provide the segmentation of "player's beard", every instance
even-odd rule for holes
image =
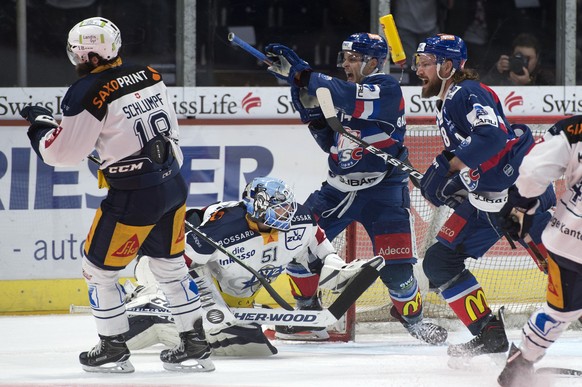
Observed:
[[[441,80],[437,77],[434,79],[430,79],[427,83],[423,85],[421,93],[421,97],[424,98],[429,98],[434,96],[438,96],[440,92],[442,80]]]

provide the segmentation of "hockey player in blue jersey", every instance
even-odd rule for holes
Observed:
[[[467,343],[450,345],[447,353],[453,357],[470,357],[482,354],[508,351],[508,342],[501,316],[494,316],[487,303],[483,289],[464,263],[466,258],[479,258],[502,237],[503,233],[498,226],[496,215],[507,201],[508,188],[515,182],[522,159],[535,142],[530,129],[524,125],[510,125],[504,114],[502,106],[495,92],[477,80],[479,76],[472,70],[464,67],[467,59],[467,51],[464,41],[455,35],[440,34],[427,39],[419,45],[413,61],[416,73],[423,82],[422,98],[437,97],[437,122],[445,148],[434,160],[421,181],[421,191],[424,197],[436,206],[447,205],[454,208],[454,212],[442,227],[435,243],[427,251],[422,265],[433,289],[438,289],[451,308],[475,337]],[[541,250],[541,232],[550,218],[549,210],[555,203],[555,195],[551,186],[540,198],[540,204],[535,215],[535,226],[530,229],[530,236]]]
[[[422,302],[418,284],[413,272],[413,265],[417,260],[410,210],[410,200],[407,174],[387,164],[383,160],[335,132],[328,126],[314,97],[316,90],[321,87],[329,89],[343,126],[354,135],[401,160],[407,160],[407,150],[404,144],[406,125],[404,114],[405,106],[401,88],[396,79],[382,72],[388,51],[386,41],[378,35],[369,33],[354,33],[343,42],[336,65],[345,72],[346,80],[315,72],[289,48],[280,44],[270,44],[264,49],[274,62],[269,71],[290,85],[293,102],[318,145],[328,154],[328,176],[320,189],[311,194],[305,203],[316,215],[319,223],[331,241],[353,221],[363,225],[371,239],[374,254],[384,256],[386,265],[381,271],[381,279],[387,287],[393,305],[391,312],[408,330],[412,336],[432,344],[442,344],[448,335],[444,328],[423,321]],[[317,283],[317,279],[308,277],[306,268],[296,265],[295,271],[288,269],[291,278],[297,281]],[[312,308],[317,306],[312,294],[296,294],[300,307]],[[300,333],[293,327],[284,330],[279,327],[277,337],[288,338]]]

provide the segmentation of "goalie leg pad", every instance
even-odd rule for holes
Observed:
[[[329,254],[325,259],[324,264],[321,271],[319,283],[319,287],[325,289],[329,290],[335,293],[341,293],[365,266],[370,266],[380,270],[384,265],[384,258],[381,256],[377,256],[369,260],[356,260],[346,264],[337,254]]]
[[[235,325],[207,335],[207,339],[212,348],[213,355],[218,356],[239,356],[258,357],[271,356],[278,353],[277,349],[271,344],[264,334],[260,325],[252,323],[247,325]]]

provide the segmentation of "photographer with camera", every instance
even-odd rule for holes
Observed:
[[[555,85],[555,78],[553,74],[540,66],[540,46],[538,40],[532,34],[522,33],[515,38],[512,45],[512,56],[501,55],[489,72],[483,78],[483,82],[490,85],[510,86],[513,85],[521,86],[532,85]]]

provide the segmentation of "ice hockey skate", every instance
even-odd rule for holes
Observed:
[[[422,321],[412,324],[408,323],[398,312],[395,306],[393,305],[390,310],[391,316],[395,318],[407,329],[411,336],[432,345],[439,345],[444,344],[448,336],[447,330],[435,324]]]
[[[517,387],[522,386],[524,387],[532,385],[534,373],[534,369],[533,362],[526,360],[522,355],[521,351],[512,343],[507,359],[507,362],[503,370],[497,380],[500,386],[505,387]]]
[[[134,372],[135,369],[129,360],[130,352],[122,335],[112,336],[105,336],[99,335],[100,339],[96,346],[88,352],[82,352],[78,358],[84,371],[91,372],[114,373],[127,373]]]
[[[458,368],[470,361],[473,357],[486,354],[491,355],[494,361],[498,360],[496,355],[503,354],[509,350],[509,343],[504,329],[503,312],[503,306],[499,311],[497,317],[493,316],[490,320],[484,327],[479,334],[467,343],[457,344],[453,344],[448,347],[447,353],[451,358],[448,365],[453,368]]]
[[[328,340],[329,336],[326,327],[315,327],[293,326],[275,326],[275,338],[283,340],[304,341],[321,341]],[[297,305],[299,310],[323,310],[318,296],[315,296],[307,300],[297,300]]]
[[[175,348],[162,351],[160,357],[166,370],[184,372],[209,372],[216,369],[212,361],[208,359],[211,353],[211,348],[206,340],[202,325],[202,319],[197,319],[194,324],[194,329],[179,334],[180,338],[180,343]]]

